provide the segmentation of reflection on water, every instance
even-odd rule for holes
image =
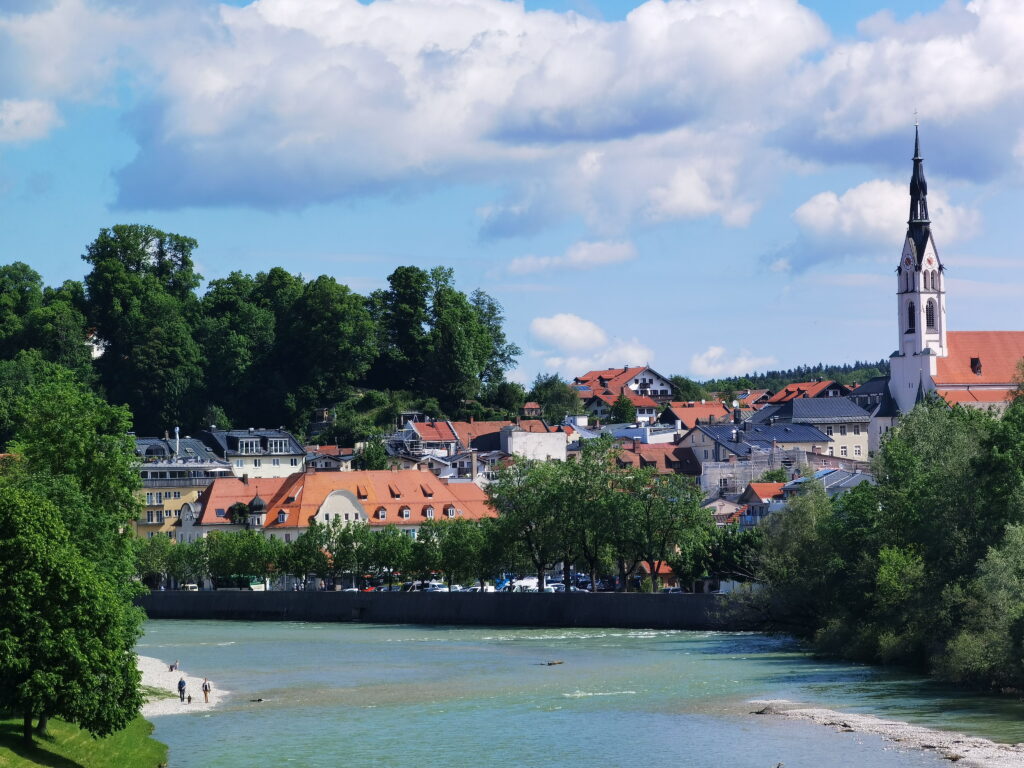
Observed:
[[[835,732],[815,725],[750,716],[750,698],[785,698],[846,711],[858,711],[976,733],[1004,741],[1024,741],[1024,707],[1014,702],[967,696],[919,678],[809,658],[791,641],[756,634],[617,630],[534,630],[337,624],[149,621],[138,652],[166,660],[179,659],[187,672],[208,677],[234,695],[218,710],[205,714],[156,718],[156,737],[171,746],[171,767],[231,768],[258,765],[332,766],[543,766],[547,768],[633,765],[640,762],[731,768],[850,766],[938,766],[946,763],[933,755],[895,750],[874,737]]]

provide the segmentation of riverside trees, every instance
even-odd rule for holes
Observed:
[[[134,444],[127,431],[131,419],[126,409],[108,406],[72,376],[58,376],[51,380],[33,381],[15,394],[10,412],[12,457],[0,464],[0,682],[0,707],[22,713],[25,739],[31,740],[31,721],[37,718],[37,730],[45,732],[48,719],[57,715],[98,735],[106,735],[127,725],[138,713],[142,703],[133,645],[140,634],[142,613],[130,603],[138,585],[130,578],[135,569],[129,524],[139,512],[134,492],[140,482],[134,468]]]
[[[874,464],[878,487],[862,485],[833,501],[811,482],[809,491],[790,503],[787,510],[768,519],[755,573],[766,587],[754,601],[772,625],[812,639],[820,650],[869,661],[909,664],[930,670],[945,678],[983,686],[1024,687],[1024,667],[1020,662],[1024,648],[1024,599],[1021,592],[1024,559],[1024,400],[1017,398],[1000,418],[985,412],[948,406],[938,401],[925,402],[905,417],[888,435]]]

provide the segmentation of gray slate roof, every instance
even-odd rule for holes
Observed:
[[[771,451],[773,443],[818,443],[825,445],[833,440],[815,427],[805,424],[751,424],[747,422],[744,429],[738,429],[733,424],[711,425],[699,425],[694,428],[703,432],[728,450],[741,456],[749,456],[753,450]],[[732,436],[735,429],[737,432],[735,441]]]
[[[175,440],[155,437],[136,437],[135,442],[135,449],[136,455],[145,460],[158,460],[185,459],[206,462],[214,462],[219,460],[217,455],[206,446],[201,440],[189,437],[179,439],[178,444],[178,455],[175,457]]]
[[[306,455],[305,449],[291,433],[281,429],[225,430],[212,429],[200,432],[199,437],[205,444],[219,456],[224,457],[238,455],[238,440],[256,438],[260,440],[260,453],[247,455],[269,455],[268,438],[287,439],[285,455]]]
[[[877,482],[872,474],[861,472],[852,472],[840,469],[823,469],[814,473],[813,478],[821,482],[829,496],[836,496],[865,482],[875,486]],[[804,484],[808,482],[809,478],[800,477],[783,486],[783,491],[787,493],[799,491]]]
[[[870,414],[848,397],[836,397],[832,398],[797,398],[783,404],[767,406],[754,414],[749,421],[756,424],[769,424],[773,418],[778,422],[783,422],[823,424],[861,422],[869,422]]]

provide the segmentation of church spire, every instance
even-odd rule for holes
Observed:
[[[910,185],[911,206],[908,224],[920,223],[929,224],[929,217],[927,207],[927,183],[925,179],[923,168],[923,159],[920,153],[919,130],[918,126],[915,122],[915,145],[913,161],[913,170]]]

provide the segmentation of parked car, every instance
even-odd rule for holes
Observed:
[[[186,591],[200,591],[199,586],[193,583],[185,584],[181,585],[181,590]]]

